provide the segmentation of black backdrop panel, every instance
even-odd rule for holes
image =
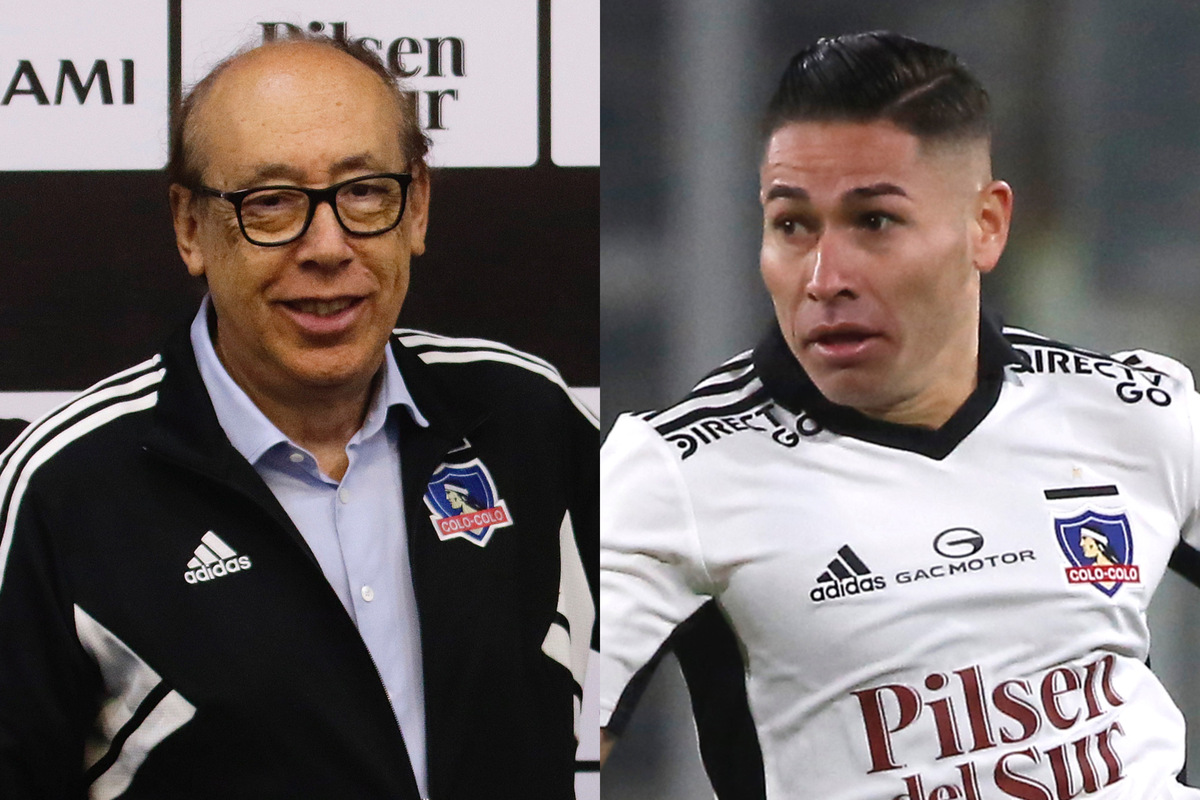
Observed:
[[[167,203],[167,183],[163,172],[0,172],[0,391],[76,390],[156,352],[165,336],[193,315],[204,284],[189,277],[175,247]],[[460,169],[435,171],[427,253],[413,262],[413,282],[399,323],[450,335],[491,337],[551,360],[571,385],[598,386],[598,170],[539,166],[528,169]]]

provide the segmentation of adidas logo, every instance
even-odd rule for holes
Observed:
[[[232,573],[251,569],[252,563],[248,556],[240,556],[214,532],[210,530],[202,536],[201,543],[195,550],[195,556],[187,563],[188,571],[184,573],[185,581],[191,584],[212,580]]]
[[[817,585],[810,590],[810,598],[815,602],[884,589],[887,585],[884,577],[874,574],[847,544],[837,550],[837,557],[829,563],[827,569],[818,576]]]

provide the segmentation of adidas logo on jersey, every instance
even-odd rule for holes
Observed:
[[[810,598],[815,602],[860,594],[883,589],[887,585],[884,577],[874,574],[847,544],[837,550],[837,557],[829,563],[827,569],[818,576],[817,585],[810,590]]]
[[[240,556],[214,532],[210,530],[202,536],[201,543],[194,551],[195,555],[187,564],[188,569],[184,575],[185,581],[190,584],[210,581],[233,573],[250,569],[253,564],[248,556]]]

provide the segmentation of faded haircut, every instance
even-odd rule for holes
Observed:
[[[763,124],[764,140],[790,122],[863,122],[887,121],[924,141],[941,143],[990,139],[989,98],[981,84],[954,53],[892,32],[868,32],[821,39],[796,54],[789,63],[767,108]]]

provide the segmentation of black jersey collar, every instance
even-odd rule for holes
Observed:
[[[773,324],[770,331],[754,350],[754,363],[767,391],[780,405],[794,413],[804,413],[825,428],[839,434],[884,446],[914,452],[939,460],[945,458],[989,413],[999,398],[1006,364],[1022,362],[1020,356],[1002,335],[996,322],[982,314],[980,326],[978,377],[977,387],[955,414],[938,430],[873,419],[850,407],[832,403],[823,396],[805,372],[787,345],[778,326]]]

